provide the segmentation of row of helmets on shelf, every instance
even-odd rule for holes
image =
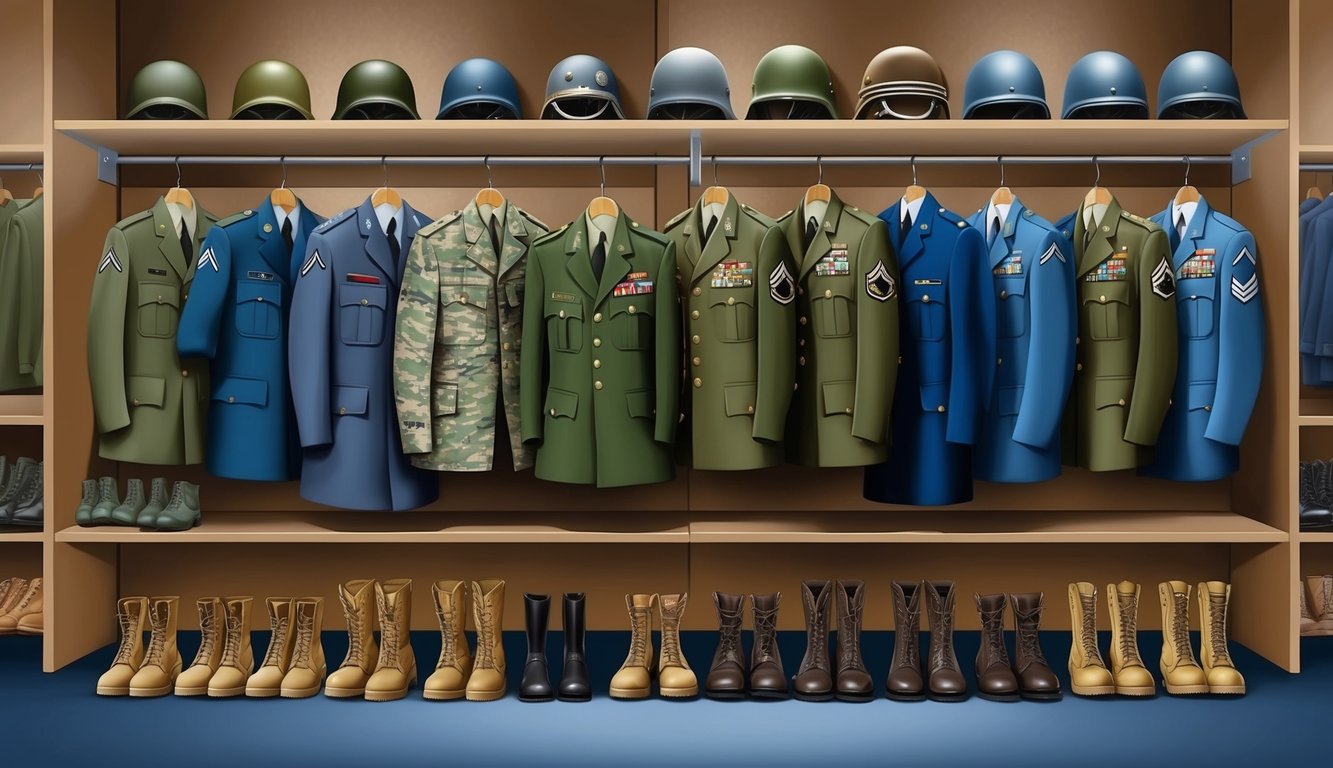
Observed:
[[[873,57],[861,80],[855,119],[949,119],[948,89],[943,70],[929,53],[913,46],[894,46]],[[768,52],[756,65],[746,119],[838,119],[833,80],[827,64],[814,50],[798,45],[785,45]],[[734,119],[727,73],[717,56],[701,48],[687,47],[671,50],[658,62],[651,79],[647,119]],[[973,65],[964,88],[964,119],[1050,119],[1042,74],[1030,57],[1010,49],[989,53]],[[1119,53],[1103,50],[1088,54],[1075,63],[1066,78],[1062,119],[1146,119],[1150,114],[1145,82],[1133,62]],[[1167,66],[1158,85],[1158,119],[1244,119],[1237,79],[1228,61],[1207,50],[1182,53]],[[611,66],[596,56],[580,54],[559,61],[548,76],[541,119],[625,119],[618,83]],[[517,80],[501,63],[487,58],[470,58],[456,65],[445,78],[437,119],[521,119]],[[404,68],[383,59],[356,63],[342,78],[333,119],[419,119],[413,83]],[[127,98],[127,119],[208,119],[204,81],[189,65],[164,59],[148,64],[133,77]],[[245,69],[235,87],[231,119],[313,119],[308,82],[295,65],[268,59]]]

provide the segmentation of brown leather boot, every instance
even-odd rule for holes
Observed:
[[[953,581],[928,581],[922,586],[925,592],[929,619],[930,640],[927,667],[927,679],[928,695],[932,700],[946,702],[962,701],[967,698],[968,693],[965,679],[959,667],[953,643],[953,629],[955,602],[955,586]]]
[[[223,627],[225,620],[223,605],[220,598],[202,598],[197,601],[201,635],[201,642],[192,665],[177,678],[175,688],[175,696],[201,696],[207,693],[209,681],[220,665],[223,647]]]
[[[269,645],[260,668],[248,679],[245,693],[247,697],[257,697],[266,698],[279,696],[282,682],[290,665],[292,645],[292,634],[291,630],[293,599],[269,597],[265,600],[271,628],[271,633]]]
[[[471,584],[473,616],[477,634],[477,647],[472,672],[466,685],[465,698],[470,701],[492,701],[502,698],[507,690],[507,664],[502,642],[503,638],[503,609],[506,582],[499,579],[484,579]]]
[[[698,695],[697,678],[684,655],[680,645],[680,622],[687,605],[688,593],[676,594],[663,594],[659,596],[659,604],[661,625],[661,649],[657,671],[659,694],[666,698],[690,698]]]
[[[840,581],[836,582],[837,609],[838,613],[837,653],[838,669],[835,684],[836,698],[843,701],[856,702],[868,702],[874,698],[874,683],[865,666],[860,643],[864,607],[865,591],[863,581]]]
[[[473,668],[473,660],[465,633],[467,584],[460,580],[441,580],[431,586],[441,633],[441,649],[435,670],[423,684],[423,698],[429,700],[453,700],[465,697],[467,684]]]
[[[925,700],[925,686],[921,670],[919,626],[920,614],[920,601],[923,588],[922,583],[893,581],[891,585],[894,605],[895,637],[894,653],[886,683],[886,697],[900,701],[916,701]]]
[[[245,694],[247,682],[254,670],[254,654],[251,642],[251,622],[253,597],[229,597],[223,599],[225,622],[223,650],[219,667],[209,681],[207,692],[209,697],[220,698],[239,696]]]
[[[129,692],[130,681],[141,667],[145,651],[143,640],[148,611],[148,600],[144,597],[120,598],[117,604],[117,618],[121,634],[120,645],[111,666],[98,680],[96,694],[103,696],[126,696]],[[22,580],[10,579],[12,590],[13,582]]]
[[[1300,614],[1299,632],[1301,636],[1315,636],[1323,634],[1313,614],[1310,609],[1307,594],[1307,584],[1303,581],[1298,581],[1298,587]]]
[[[1062,698],[1059,680],[1045,659],[1040,643],[1039,630],[1044,603],[1043,592],[1031,593],[1012,593],[1010,597],[1015,623],[1015,652],[1013,670],[1017,679],[1020,697],[1031,700],[1058,700]]]
[[[755,698],[766,699],[786,699],[789,695],[788,685],[777,641],[776,621],[782,593],[774,593],[766,595],[750,595],[753,609],[754,643],[751,656],[750,695]]]
[[[375,584],[373,580],[359,579],[339,586],[339,598],[342,605],[348,632],[348,650],[339,668],[332,673],[325,682],[324,692],[327,697],[336,698],[360,697],[364,695],[366,685],[374,670],[380,652],[374,638],[376,608],[375,603]]]
[[[802,583],[802,598],[807,634],[807,649],[793,681],[792,688],[797,699],[807,701],[826,701],[834,698],[828,646],[828,627],[829,602],[832,590],[830,581],[808,580]]]
[[[155,697],[169,695],[174,688],[175,681],[181,672],[182,662],[177,646],[177,630],[179,597],[152,597],[149,602],[149,620],[151,628],[149,644],[142,665],[129,682],[129,696],[134,697]]]
[[[311,597],[296,599],[293,608],[295,629],[291,664],[281,683],[280,695],[284,698],[308,698],[318,694],[327,674],[327,664],[321,641],[322,631],[323,597]]]
[[[629,652],[621,667],[612,678],[609,692],[612,699],[647,699],[651,693],[652,672],[655,665],[655,659],[652,641],[652,611],[658,596],[654,594],[626,594],[626,603],[631,622],[631,640]]]
[[[1333,635],[1333,575],[1322,575],[1320,576],[1306,576],[1306,582],[1309,588],[1312,601],[1310,605],[1316,623],[1311,634],[1319,636]]]
[[[43,634],[43,578],[36,578],[27,583],[27,588],[13,605],[7,613],[0,614],[0,635],[11,634]]]
[[[381,632],[380,653],[376,669],[366,684],[365,700],[380,702],[402,699],[417,682],[417,668],[410,640],[411,614],[411,579],[395,579],[375,583],[378,615]]]
[[[719,631],[718,644],[705,683],[705,695],[709,698],[720,700],[733,700],[745,698],[747,673],[741,642],[741,627],[743,619],[743,595],[713,592],[713,598],[719,619]]]
[[[974,668],[977,680],[978,693],[982,698],[993,701],[1010,702],[1019,700],[1018,684],[1010,663],[1004,638],[1004,632],[1006,600],[1004,594],[979,595],[974,593],[974,598],[982,621],[981,642]]]

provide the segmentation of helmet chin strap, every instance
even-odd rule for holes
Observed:
[[[555,112],[560,115],[563,119],[572,120],[591,120],[596,119],[603,115],[610,106],[610,102],[606,101],[601,101],[598,109],[593,113],[586,115],[575,115],[568,113],[563,109],[560,101],[555,101],[551,105]]]
[[[920,120],[927,119],[938,110],[939,104],[935,101],[931,101],[930,105],[926,111],[918,115],[909,115],[897,112],[890,107],[886,99],[881,99],[880,102],[882,108],[876,115],[876,119],[881,119],[886,115],[903,120]]]

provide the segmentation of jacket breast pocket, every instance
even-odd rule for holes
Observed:
[[[1128,406],[1133,391],[1134,381],[1133,376],[1106,376],[1097,378],[1094,383],[1094,408],[1099,411],[1104,409],[1117,407],[1122,408]]]
[[[1187,338],[1196,339],[1204,339],[1212,336],[1215,328],[1215,320],[1214,316],[1215,304],[1214,298],[1215,284],[1212,279],[1199,279],[1186,282],[1178,287],[1176,296],[1178,302],[1180,323]]]
[[[998,315],[998,338],[1018,338],[1025,335],[1028,327],[1028,316],[1026,294],[1026,280],[1022,277],[1015,278],[1002,278],[996,281],[1000,290],[997,295]]]
[[[455,417],[457,413],[458,384],[452,383],[439,382],[432,385],[431,410],[432,419],[436,420]]]
[[[948,320],[944,286],[940,285],[923,286],[924,290],[912,292],[909,302],[910,322],[915,338],[919,341],[937,342],[945,338]]]
[[[339,298],[340,314],[339,321],[341,341],[345,344],[355,346],[377,346],[383,341],[385,320],[387,291],[385,285],[357,284],[345,284],[339,286]]]
[[[489,328],[489,315],[488,311],[490,286],[486,285],[463,285],[459,286],[441,286],[442,311],[437,325],[439,342],[445,345],[460,346],[474,346],[483,344],[486,340]]]
[[[754,340],[756,333],[756,317],[752,296],[728,296],[714,300],[711,309],[716,338],[724,342],[742,342]]]
[[[547,303],[545,311],[549,346],[553,351],[576,353],[581,352],[583,336],[583,308],[581,304],[573,303]]]
[[[609,304],[612,338],[616,348],[625,351],[641,351],[651,349],[653,344],[654,324],[652,296],[614,297]]]
[[[1124,338],[1131,324],[1130,293],[1130,284],[1126,281],[1106,281],[1103,282],[1084,283],[1082,300],[1087,330],[1093,340],[1118,340]]]
[[[236,284],[236,330],[241,336],[260,339],[277,339],[281,333],[281,309],[282,299],[281,286],[273,282],[258,282],[244,281]]]
[[[828,287],[821,289],[812,286],[810,295],[816,335],[822,338],[834,338],[850,336],[852,332],[852,299],[844,287]]]
[[[178,286],[168,283],[139,283],[138,288],[138,328],[141,336],[149,338],[171,338],[175,336],[180,315],[180,290]]]

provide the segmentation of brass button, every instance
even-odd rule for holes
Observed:
[[[701,357],[697,356],[692,358],[692,364],[695,366],[700,366],[702,362]]]
[[[1126,405],[1126,401],[1123,398],[1118,401],[1118,405],[1122,406]]]
[[[694,287],[691,293],[695,296],[700,296],[702,292],[700,287]]]
[[[922,302],[925,303],[929,303],[930,299],[929,295],[923,295]]]
[[[156,303],[160,304],[163,303],[163,299],[161,295],[159,295],[158,297],[157,295]]]
[[[799,346],[804,347],[807,341],[803,338],[799,340]]]
[[[693,386],[696,388],[701,388],[703,385],[702,379],[696,377],[693,381]]]
[[[228,396],[227,401],[229,403],[235,403],[235,397],[233,396]]]
[[[549,415],[553,417],[556,416],[556,409],[552,408],[549,411]]]
[[[747,405],[747,413],[752,414],[754,413],[755,409],[753,405],[749,405],[748,407]]]
[[[628,309],[628,313],[630,314],[634,314],[638,311],[637,310],[635,305],[629,305]]]
[[[701,338],[698,334],[694,334],[691,338],[692,343],[697,345],[701,343]]]
[[[504,342],[502,346],[503,350],[508,351],[511,349],[511,344],[508,342]]]
[[[181,373],[182,377],[187,378],[189,377],[189,371],[187,370],[182,370]]]
[[[593,315],[593,321],[596,323],[600,323],[602,320],[602,313],[598,312]]]
[[[600,359],[594,359],[592,363],[593,367],[596,369],[600,369],[602,364],[601,363]]]
[[[799,390],[799,382],[795,382],[797,383],[794,383],[793,388],[794,391]]]
[[[564,310],[560,310],[558,314],[559,319],[560,318],[564,318],[566,317],[566,313]]]
[[[602,342],[600,338],[595,337],[592,341],[594,347],[600,347]]]
[[[459,295],[459,301],[463,304],[467,304],[469,299],[468,294],[464,293]]]
[[[700,318],[700,314],[698,310],[691,311],[691,320],[697,320]]]
[[[733,297],[728,297],[726,302],[728,306],[731,306],[735,304],[735,298]]]
[[[347,408],[345,407],[340,407],[339,412],[340,415],[345,415],[347,412]]]
[[[903,362],[903,356],[899,355],[897,361],[897,362],[900,366]]]
[[[831,289],[826,289],[824,292],[824,298],[828,299],[832,297],[832,293]]]
[[[259,303],[262,303],[264,300],[265,299],[261,296],[260,296],[255,300]]]
[[[364,298],[360,300],[360,305],[364,306],[368,305],[368,300]]]
[[[1080,372],[1083,368],[1083,367],[1081,363],[1077,363],[1076,366],[1076,370]]]
[[[1101,303],[1105,303],[1107,299],[1105,295],[1101,295],[1100,297],[1099,295],[1099,302]]]
[[[132,400],[132,404],[136,406],[138,406],[140,403],[139,399],[136,398]]]
[[[1079,345],[1081,342],[1081,338],[1077,336],[1076,337],[1075,341],[1076,345]]]
[[[1003,299],[1007,298],[1007,294],[1008,295],[1006,290],[1002,290],[1000,293],[1000,298]]]
[[[599,391],[603,389],[604,385],[602,381],[599,380],[594,382],[594,389]]]
[[[946,409],[944,405],[940,405],[936,408],[938,412],[943,413],[947,410]]]
[[[804,325],[808,324],[808,318],[805,316],[801,316],[799,319],[800,325]]]
[[[1207,412],[1211,412],[1211,405],[1205,405],[1203,409]]]
[[[798,295],[804,295],[805,293],[803,287],[798,287]]]
[[[799,364],[803,367],[806,363],[806,359],[804,356],[800,356],[798,360]]]

